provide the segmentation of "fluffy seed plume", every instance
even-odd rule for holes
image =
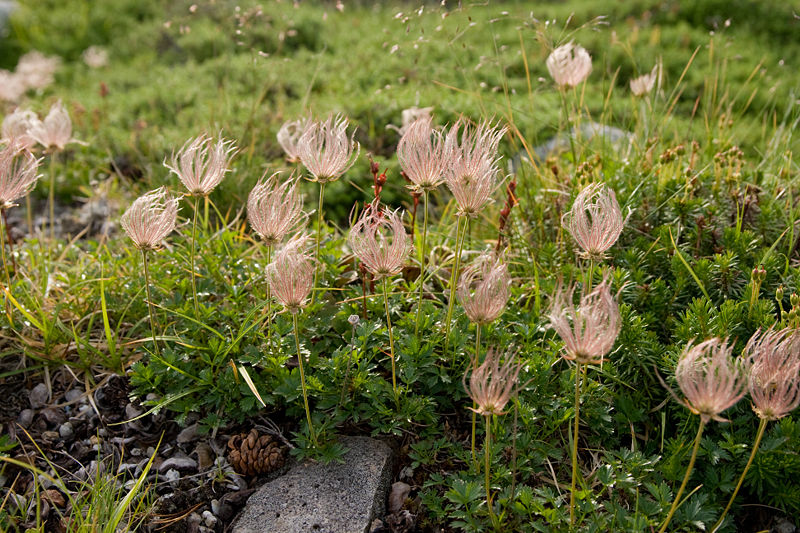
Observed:
[[[290,313],[296,314],[304,307],[313,287],[314,265],[313,260],[307,250],[310,239],[307,234],[300,234],[292,238],[277,252],[273,261],[267,268],[267,279],[273,295]]]
[[[59,99],[51,108],[48,114],[43,121],[37,119],[33,121],[27,133],[47,150],[63,150],[67,144],[75,141],[72,137],[72,125],[71,120],[67,111]]]
[[[304,221],[306,216],[303,210],[303,201],[297,187],[297,181],[292,174],[288,180],[281,182],[279,179],[280,173],[276,172],[266,179],[262,179],[250,192],[247,203],[247,212],[249,221],[254,230],[264,241],[269,246],[275,245]]]
[[[575,287],[559,288],[554,299],[549,315],[551,327],[555,330],[564,342],[565,350],[562,354],[564,358],[575,361],[580,364],[601,364],[605,355],[612,349],[621,327],[621,321],[617,303],[611,293],[608,279],[604,279],[590,294],[583,294],[576,308],[573,298]]]
[[[630,80],[630,88],[632,93],[636,96],[644,96],[652,90],[660,76],[661,63],[657,63],[649,73]]]
[[[347,119],[340,115],[331,115],[326,120],[311,122],[304,130],[298,141],[297,148],[300,159],[312,176],[314,181],[323,183],[336,180],[354,164],[360,152],[360,146],[354,139],[354,130],[348,138],[347,131],[349,123]]]
[[[348,243],[352,251],[370,272],[378,279],[383,277],[395,275],[401,271],[411,251],[411,241],[405,230],[399,210],[391,211],[381,209],[379,204],[377,200],[367,206],[362,214],[350,230],[348,237]]]
[[[207,196],[222,180],[229,169],[230,161],[236,151],[233,141],[220,138],[215,141],[205,133],[197,137],[188,140],[177,153],[173,153],[170,163],[165,162],[164,166],[177,175],[191,196]]]
[[[288,162],[293,163],[300,162],[299,140],[309,123],[309,119],[304,117],[296,120],[286,122],[282,125],[277,134],[277,139],[284,151]]]
[[[41,89],[46,87],[53,82],[54,75],[61,63],[60,57],[54,56],[46,56],[40,52],[34,50],[21,56],[16,67],[15,73],[23,82],[26,88]]]
[[[718,415],[739,401],[747,391],[748,377],[745,366],[736,361],[731,357],[734,346],[716,337],[694,345],[690,342],[681,354],[675,372],[677,382],[685,397],[684,405],[707,422],[711,419],[723,421],[727,421]]]
[[[153,250],[159,248],[162,242],[175,228],[179,203],[179,199],[170,196],[164,186],[149,192],[135,200],[120,219],[120,224],[131,239],[136,247],[143,250]]]
[[[545,62],[550,74],[556,83],[560,88],[567,87],[575,87],[584,81],[589,75],[592,69],[591,57],[584,48],[571,42],[570,42],[554,49]]]
[[[474,411],[483,416],[504,414],[503,410],[513,393],[522,365],[515,361],[515,354],[510,352],[505,357],[505,362],[501,366],[500,362],[504,354],[498,350],[489,348],[483,363],[471,373],[468,385],[466,373],[462,380],[467,394],[475,403],[477,407]]]
[[[608,249],[616,243],[622,231],[625,221],[613,190],[600,183],[592,183],[587,186],[577,195],[570,211],[564,214],[562,218],[562,226],[568,231],[587,257],[598,259],[602,259]]]
[[[30,130],[39,119],[33,111],[17,108],[3,119],[2,126],[2,140],[8,142],[16,142],[21,148],[31,149],[37,141],[30,135]]]
[[[491,201],[491,195],[496,185],[496,178],[499,171],[497,150],[500,141],[506,132],[506,128],[485,121],[476,126],[471,125],[462,117],[451,127],[446,136],[444,150],[447,158],[450,162],[445,180],[459,207],[458,214],[475,218],[485,205]]]
[[[456,295],[466,314],[472,322],[481,325],[491,323],[503,313],[510,295],[509,286],[510,280],[507,268],[494,254],[485,253],[480,256],[462,272],[457,288]]]
[[[13,141],[3,147],[0,151],[0,209],[5,209],[16,205],[15,201],[24,196],[33,189],[39,177],[38,170],[40,160],[36,158],[25,147]]]
[[[786,416],[800,405],[800,338],[796,330],[787,328],[780,331],[768,330],[754,334],[746,346],[743,354],[747,359],[750,370],[748,386],[754,410],[761,419],[776,420]]]
[[[445,143],[442,133],[432,127],[432,117],[424,114],[408,126],[398,144],[397,149],[398,159],[403,170],[412,184],[411,189],[418,191],[430,191],[436,189],[444,180],[449,162],[447,155]]]

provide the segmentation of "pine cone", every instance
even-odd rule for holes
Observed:
[[[257,430],[253,429],[248,433],[242,433],[231,437],[228,442],[228,461],[237,473],[245,475],[255,475],[268,473],[283,466],[285,459],[285,450],[270,434],[260,435]]]

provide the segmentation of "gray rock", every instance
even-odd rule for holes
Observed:
[[[23,409],[20,413],[18,417],[18,424],[24,428],[28,428],[33,421],[34,413],[33,409]]]
[[[84,391],[78,388],[73,388],[66,392],[65,396],[65,400],[71,403],[76,402],[81,399],[84,395]]]
[[[344,463],[323,464],[319,463],[308,463],[296,466],[285,475],[261,487],[250,499],[233,529],[233,533],[305,533],[311,531],[318,533],[364,533],[368,531],[373,519],[383,515],[385,500],[391,476],[391,450],[385,443],[365,437],[342,438],[342,442],[349,450],[344,456]]]
[[[49,396],[47,386],[43,383],[38,383],[34,388],[30,390],[29,395],[29,399],[32,409],[38,409],[46,405]]]
[[[64,422],[59,428],[59,433],[63,439],[69,442],[73,440],[75,434],[73,426],[70,422]]]
[[[158,468],[161,473],[166,472],[171,469],[175,469],[181,471],[193,470],[197,469],[197,462],[193,459],[183,454],[179,453],[163,461]]]
[[[178,434],[176,439],[177,443],[182,444],[189,443],[193,441],[197,438],[197,434],[198,428],[197,424],[193,424],[188,426],[184,429]]]

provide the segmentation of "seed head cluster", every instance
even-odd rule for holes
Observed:
[[[784,417],[797,408],[800,403],[800,335],[796,330],[788,328],[776,331],[772,329],[755,333],[746,346],[743,355],[747,359],[750,370],[748,386],[754,410],[761,419],[776,420]]]
[[[290,313],[297,314],[304,306],[313,289],[314,265],[313,259],[307,250],[310,238],[307,234],[300,234],[289,240],[276,254],[273,262],[268,265],[266,273],[268,282],[273,295]]]
[[[164,186],[145,194],[134,201],[120,219],[121,226],[133,242],[136,247],[142,250],[153,250],[158,249],[163,241],[175,228],[179,203],[179,199],[171,197]]]
[[[551,326],[558,333],[565,345],[564,358],[575,361],[580,364],[600,364],[605,356],[612,349],[621,328],[621,320],[617,303],[611,294],[609,280],[605,279],[588,294],[583,294],[577,307],[573,302],[574,285],[565,289],[561,288],[557,291],[549,316]]]
[[[348,237],[348,244],[353,252],[369,271],[378,279],[397,274],[401,271],[411,251],[411,240],[405,230],[399,210],[392,211],[382,210],[377,200],[367,206],[363,213],[351,228]]]
[[[471,373],[468,385],[466,379],[466,373],[463,379],[464,387],[468,395],[476,404],[475,412],[483,416],[504,414],[503,410],[513,394],[522,365],[516,362],[514,353],[505,354],[505,362],[501,365],[504,353],[491,347],[487,352],[484,362]]]
[[[338,179],[354,164],[360,152],[360,146],[354,139],[354,131],[348,138],[347,131],[349,121],[341,115],[331,115],[326,120],[312,122],[307,125],[297,143],[297,154],[304,165],[311,174],[314,181],[324,183]]]
[[[307,117],[285,122],[278,131],[277,136],[277,140],[286,154],[286,158],[289,163],[296,163],[300,162],[299,140],[305,130],[311,121]]]
[[[747,391],[748,376],[745,366],[732,358],[733,345],[718,338],[713,338],[697,344],[689,343],[680,356],[675,372],[677,382],[686,399],[684,403],[693,413],[700,415],[706,423],[710,420],[725,421],[720,414],[738,402]]]
[[[584,48],[571,42],[570,42],[554,49],[545,62],[551,76],[560,88],[571,87],[575,87],[587,79],[592,69],[591,57]]]
[[[230,160],[236,152],[236,148],[232,141],[221,138],[215,140],[205,134],[188,140],[177,153],[173,153],[170,163],[165,162],[164,166],[178,176],[190,195],[195,196],[206,196],[212,192],[229,171]]]
[[[432,117],[428,115],[423,115],[410,124],[404,133],[397,146],[398,159],[405,174],[410,181],[412,190],[419,191],[430,191],[435,189],[444,181],[447,167],[450,163],[444,137],[441,132],[432,127]]]
[[[247,203],[247,212],[249,221],[254,230],[263,240],[265,244],[272,246],[282,241],[286,235],[293,231],[305,220],[306,216],[303,210],[303,202],[298,190],[296,179],[292,176],[286,181],[280,181],[280,173],[274,173],[269,178],[260,180],[256,186],[250,192]]]
[[[506,265],[493,254],[485,253],[480,256],[462,272],[456,291],[456,295],[466,314],[472,322],[481,325],[490,323],[497,319],[503,313],[510,295],[509,287],[510,279]]]
[[[47,150],[63,150],[67,144],[74,142],[72,135],[72,123],[68,113],[59,99],[51,108],[44,120],[41,121],[37,118],[31,121],[27,134]]]
[[[0,210],[15,206],[15,201],[24,196],[33,189],[39,177],[38,170],[40,161],[28,150],[21,145],[12,141],[5,145],[0,152]]]
[[[602,259],[606,251],[616,243],[623,229],[625,221],[613,190],[600,183],[592,183],[584,188],[576,197],[570,211],[564,214],[562,218],[562,225],[570,234],[582,250],[586,257],[597,259]]]

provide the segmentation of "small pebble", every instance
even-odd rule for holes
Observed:
[[[56,409],[52,407],[48,407],[43,409],[40,413],[47,422],[52,425],[57,425],[62,424],[66,420],[66,416],[60,409]]]
[[[176,469],[170,469],[166,471],[163,479],[168,482],[174,487],[180,479],[181,475]]]
[[[183,454],[177,454],[164,460],[159,467],[159,471],[162,473],[170,469],[175,469],[183,471],[192,470],[197,470],[197,462],[193,459]]]
[[[71,403],[79,401],[83,396],[83,400],[85,403],[85,398],[83,390],[77,388],[73,388],[66,392],[65,397],[66,401]]]
[[[34,388],[30,390],[29,395],[29,399],[32,409],[38,409],[42,407],[47,404],[48,398],[48,391],[47,386],[43,383],[38,383]]]
[[[206,510],[202,513],[202,517],[206,526],[210,528],[216,527],[218,520],[211,511]]]
[[[192,424],[184,429],[177,435],[176,439],[177,443],[182,444],[188,443],[194,441],[197,437],[197,424]]]
[[[20,413],[17,420],[20,426],[27,428],[29,427],[33,420],[34,415],[34,411],[31,409],[23,409]]]
[[[64,422],[59,428],[59,433],[64,440],[69,442],[69,441],[73,440],[75,432],[73,427],[70,422]]]

